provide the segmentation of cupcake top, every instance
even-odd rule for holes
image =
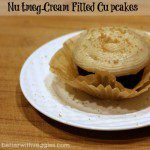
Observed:
[[[110,72],[116,76],[122,76],[131,74],[135,74],[145,67],[149,62],[150,60],[149,46],[147,44],[142,38],[140,35],[139,35],[132,29],[127,28],[123,27],[104,27],[100,28],[97,28],[88,30],[81,33],[80,37],[77,42],[75,48],[73,52],[73,58],[76,65],[89,72],[106,71]]]

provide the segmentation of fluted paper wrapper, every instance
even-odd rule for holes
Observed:
[[[73,48],[74,44],[77,39],[77,37],[75,37],[65,42],[64,47],[57,52],[53,57],[51,60],[50,65],[51,71],[54,73],[66,83],[75,88],[83,91],[95,97],[98,97],[102,99],[113,99],[111,100],[118,99],[122,99],[135,97],[147,91],[150,87],[150,66],[146,67],[141,81],[139,83],[134,89],[129,89],[125,88],[122,84],[116,81],[116,77],[108,72],[102,71],[96,72],[95,74],[91,74],[86,76],[83,76],[79,75],[77,67],[72,58],[72,54],[71,49]]]

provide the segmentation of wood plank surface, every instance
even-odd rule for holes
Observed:
[[[38,143],[61,144],[69,144],[69,147],[63,147],[48,148],[51,149],[85,149],[115,150],[113,149],[122,150],[129,149],[138,150],[150,150],[150,127],[135,130],[114,132],[103,132],[91,131],[70,127],[57,122],[50,119],[41,114],[34,109],[27,101],[23,95],[20,88],[19,83],[19,76],[21,68],[24,62],[32,52],[40,46],[49,41],[62,35],[79,30],[86,29],[90,27],[106,25],[127,25],[138,28],[144,29],[150,32],[150,16],[134,17],[32,17],[0,17],[0,145],[0,150],[3,143]],[[5,149],[7,147],[3,147]]]

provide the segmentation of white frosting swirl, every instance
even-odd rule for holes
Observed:
[[[117,76],[121,76],[125,75],[134,74],[145,67],[148,63],[150,60],[149,50],[149,46],[147,44],[142,38],[140,35],[139,35],[132,29],[127,28],[123,27],[104,27],[102,28],[97,28],[88,30],[83,32],[78,40],[77,44],[73,52],[73,57],[76,64],[82,68],[90,72],[95,72],[101,70],[105,70],[110,72]]]

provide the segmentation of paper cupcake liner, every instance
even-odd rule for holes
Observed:
[[[129,89],[125,88],[122,84],[116,81],[116,77],[113,75],[107,72],[103,71],[96,72],[95,74],[91,74],[86,76],[81,76],[79,75],[77,67],[72,58],[72,54],[71,49],[74,46],[69,46],[72,45],[78,39],[76,38],[71,38],[73,39],[67,41],[64,45],[64,47],[57,52],[53,57],[51,60],[50,65],[51,71],[61,78],[64,82],[75,88],[83,91],[95,97],[98,97],[102,99],[119,99],[132,98],[137,96],[147,91],[150,87],[150,73],[149,66],[145,68],[144,73],[142,79],[138,85],[133,89]]]

